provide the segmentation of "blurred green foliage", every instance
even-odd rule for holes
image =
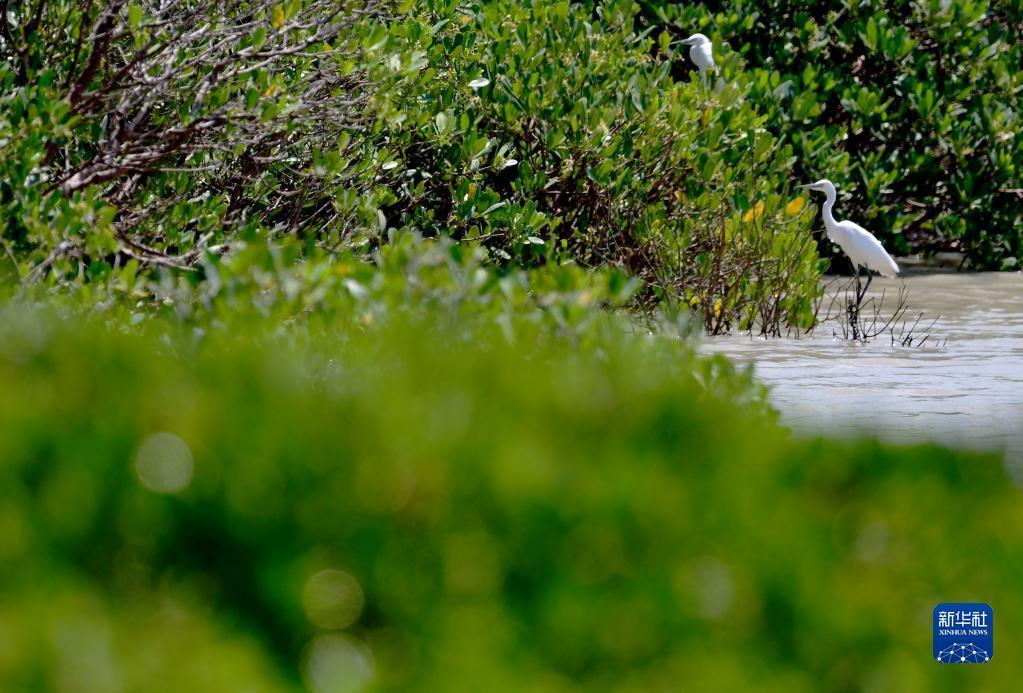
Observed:
[[[643,0],[648,22],[658,30],[667,25],[682,34],[700,31],[712,38],[719,53],[737,52],[743,56],[755,87],[750,97],[769,118],[767,127],[798,153],[794,170],[805,181],[827,177],[839,184],[843,211],[861,222],[894,251],[958,249],[966,254],[965,266],[975,269],[1018,269],[1023,252],[1023,130],[1021,100],[1023,92],[1023,4],[1017,0],[915,0],[801,3],[788,0],[675,3]]]
[[[1019,560],[1023,503],[998,461],[939,450],[793,439],[774,423],[757,388],[721,360],[697,358],[684,342],[608,328],[599,349],[575,350],[565,340],[539,338],[525,348],[511,344],[496,328],[436,312],[426,322],[395,321],[295,348],[293,337],[246,339],[240,327],[197,340],[192,332],[135,334],[8,308],[0,317],[0,631],[0,686],[5,690],[361,690],[576,690],[580,688],[730,690],[1010,690],[1018,676],[1016,623],[1023,614]],[[994,662],[982,667],[941,667],[930,656],[931,609],[950,598],[989,601],[1001,624]]]

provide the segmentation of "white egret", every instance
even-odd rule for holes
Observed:
[[[712,52],[712,42],[704,35],[700,33],[696,33],[682,41],[682,44],[690,47],[689,56],[698,68],[700,73],[701,83],[706,86],[706,71],[715,67],[715,64]]]
[[[797,186],[802,188],[825,193],[826,199],[822,206],[822,214],[826,231],[829,238],[839,246],[851,260],[856,274],[857,296],[856,306],[859,306],[872,280],[871,269],[886,277],[896,277],[900,271],[899,267],[873,234],[852,221],[836,221],[832,212],[837,195],[836,189],[833,183],[826,179],[822,179],[814,183]],[[860,291],[859,266],[866,268],[868,279],[865,287]]]

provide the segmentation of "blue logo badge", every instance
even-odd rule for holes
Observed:
[[[935,607],[933,613],[933,656],[939,663],[985,663],[993,657],[993,609],[986,603],[942,603]]]

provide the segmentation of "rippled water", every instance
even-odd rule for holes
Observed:
[[[863,344],[833,338],[830,325],[803,339],[767,339],[735,337],[706,338],[703,350],[725,353],[740,363],[753,363],[758,378],[771,387],[771,400],[781,413],[783,422],[798,432],[871,433],[892,441],[935,441],[958,447],[1005,451],[1007,463],[1018,478],[1023,478],[1023,273],[938,274],[911,275],[902,280],[874,279],[869,296],[879,297],[884,288],[886,314],[904,281],[912,316],[923,311],[928,320],[940,316],[930,332],[945,343],[935,345],[933,336],[922,349],[893,346],[888,336]]]

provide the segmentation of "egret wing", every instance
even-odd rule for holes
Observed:
[[[848,237],[847,242],[850,247],[844,248],[854,262],[887,277],[896,277],[900,271],[899,267],[883,247],[879,240],[871,233],[856,223],[846,220],[840,224],[847,233]]]

